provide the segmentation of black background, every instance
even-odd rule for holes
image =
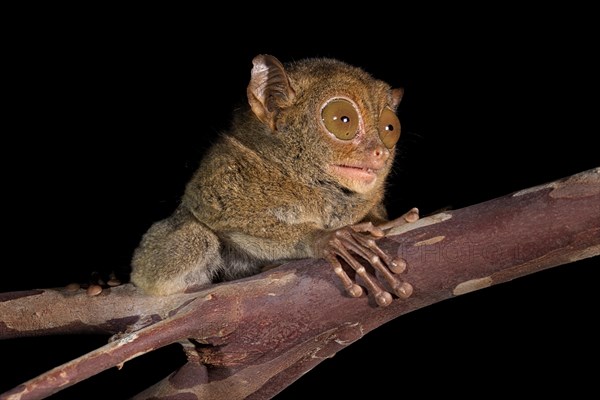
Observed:
[[[389,192],[391,217],[417,205],[424,215],[445,207],[460,208],[599,166],[600,157],[594,143],[597,132],[597,62],[593,28],[583,13],[497,17],[482,13],[475,19],[413,22],[407,13],[383,25],[381,19],[329,31],[326,21],[304,21],[300,26],[284,21],[244,27],[243,34],[232,33],[229,21],[215,29],[205,27],[205,19],[192,21],[179,15],[172,18],[155,9],[151,16],[131,14],[126,17],[92,18],[88,13],[72,19],[45,20],[43,15],[14,26],[3,54],[6,121],[3,128],[4,275],[0,282],[1,291],[61,286],[73,281],[85,282],[93,271],[127,273],[132,250],[151,223],[170,214],[208,144],[228,125],[232,109],[244,100],[253,56],[269,52],[285,62],[306,57],[324,56],[340,58],[406,91],[399,109],[403,130]],[[434,305],[388,323],[320,365],[276,397],[282,400],[320,395],[322,388],[332,388],[338,397],[389,396],[473,393],[475,382],[496,393],[596,392],[598,337],[596,299],[599,260],[597,256]],[[1,341],[3,370],[0,392],[106,343],[107,336],[62,336]],[[168,374],[184,361],[178,348],[171,346],[127,363],[122,370],[110,370],[51,397],[58,399],[95,398],[125,399]],[[300,34],[293,40],[287,29]]]

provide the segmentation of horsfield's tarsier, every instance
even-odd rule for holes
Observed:
[[[198,169],[187,185],[179,206],[170,217],[153,224],[145,234],[133,255],[131,281],[147,294],[165,295],[192,290],[218,280],[229,280],[258,273],[263,267],[309,257],[326,259],[333,267],[347,293],[354,297],[363,296],[363,288],[355,281],[356,275],[381,307],[390,304],[395,296],[406,299],[412,292],[412,286],[398,277],[406,265],[401,258],[389,256],[378,247],[377,242],[391,228],[418,219],[418,209],[413,209],[393,221],[388,221],[383,203],[385,182],[392,166],[396,145],[400,136],[400,124],[396,111],[403,94],[403,89],[394,89],[360,69],[337,60],[324,58],[306,59],[284,65],[275,56],[259,55],[254,58],[247,92],[248,106],[235,112],[231,126],[212,146],[202,160]],[[340,260],[348,264],[356,272],[348,275]],[[362,266],[359,259],[364,259],[377,274]]]

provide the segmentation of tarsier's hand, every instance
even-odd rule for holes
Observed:
[[[356,273],[362,280],[367,288],[373,295],[379,306],[388,306],[392,300],[391,294],[384,290],[378,280],[383,277],[393,292],[400,298],[408,298],[412,293],[413,288],[410,284],[399,279],[396,275],[402,273],[406,267],[406,262],[400,257],[391,257],[386,254],[378,247],[376,240],[384,236],[389,229],[418,220],[419,216],[418,209],[414,208],[396,219],[377,226],[369,222],[365,222],[341,228],[328,235],[323,242],[323,257],[333,266],[334,270],[341,280],[347,292],[354,297],[360,297],[364,290],[353,281],[343,269],[338,257],[345,261]],[[366,260],[380,276],[379,278],[368,272],[366,268],[360,264],[352,253],[356,254]]]

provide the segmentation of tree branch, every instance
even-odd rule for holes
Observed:
[[[199,292],[158,299],[142,295],[129,285],[107,290],[97,297],[57,290],[41,290],[3,294],[0,298],[0,338],[62,333],[122,332],[108,345],[35,378],[2,395],[0,399],[40,399],[106,369],[170,343],[192,340],[195,345],[185,344],[188,363],[169,377],[140,394],[136,398],[158,398],[187,394],[189,398],[232,399],[269,399],[319,363],[391,319],[442,300],[533,273],[544,269],[600,254],[600,167],[568,178],[469,207],[435,215],[403,227],[379,243],[383,250],[406,258],[408,269],[402,276],[416,289],[408,300],[396,300],[387,308],[379,308],[366,296],[356,299],[346,297],[333,272],[322,260],[300,260],[249,278],[208,287]]]

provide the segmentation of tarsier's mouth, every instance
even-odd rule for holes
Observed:
[[[333,166],[344,168],[356,169],[369,172],[372,173],[376,173],[377,171],[377,169],[368,167],[360,166],[354,166],[350,165],[339,164]]]
[[[331,164],[330,167],[330,171],[335,175],[339,176],[353,180],[357,180],[363,183],[368,184],[373,182],[377,177],[378,169],[367,166],[354,165],[338,164]]]

